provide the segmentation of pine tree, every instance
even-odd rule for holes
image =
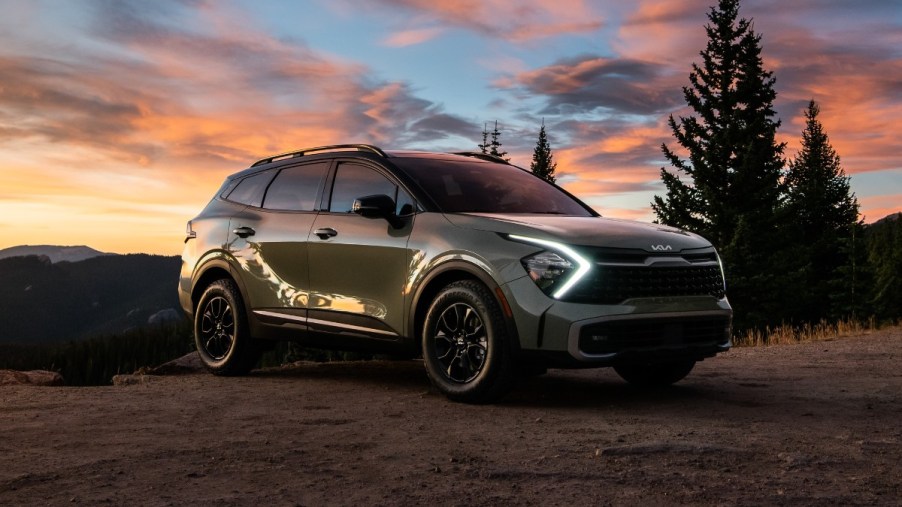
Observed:
[[[543,120],[539,133],[530,168],[533,173],[551,183],[555,183],[556,179],[554,175],[557,163],[553,161],[553,155],[547,138],[546,131]]]
[[[485,123],[482,133],[482,143],[478,145],[478,146],[483,154],[488,154],[489,145],[488,138],[489,133],[487,130],[487,126]]]
[[[718,6],[710,8],[705,28],[708,39],[706,47],[701,53],[702,65],[693,64],[688,86],[683,88],[684,98],[693,112],[691,116],[669,119],[669,125],[678,144],[689,153],[687,161],[666,145],[662,146],[663,153],[675,170],[662,169],[660,174],[667,193],[664,197],[655,196],[652,206],[660,222],[702,234],[718,248],[725,263],[731,300],[736,308],[736,321],[739,327],[769,323],[779,319],[781,279],[785,274],[777,246],[784,243],[780,233],[783,187],[781,182],[784,144],[776,142],[776,132],[780,124],[773,106],[776,95],[772,73],[764,69],[761,54],[761,37],[755,33],[750,20],[738,18],[739,0],[719,0]]]
[[[859,220],[859,205],[850,188],[849,180],[840,164],[840,158],[832,146],[818,118],[820,109],[812,99],[805,112],[806,126],[802,136],[802,149],[790,163],[785,180],[787,187],[787,211],[792,218],[789,224],[796,245],[794,257],[807,296],[798,300],[800,305],[795,315],[798,319],[811,322],[826,318],[836,319],[843,316],[838,313],[844,307],[855,311],[855,302],[842,301],[842,294],[851,299],[854,293],[853,273],[843,268],[854,261],[854,245],[850,244],[853,232]]]
[[[505,151],[501,151],[501,146],[500,137],[501,133],[498,127],[498,123],[496,119],[494,129],[491,133],[491,140],[489,144],[489,149],[488,153],[495,156],[503,159],[508,161],[511,159],[503,157],[508,153]]]

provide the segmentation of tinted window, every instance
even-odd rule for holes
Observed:
[[[354,200],[363,196],[381,194],[387,195],[397,202],[397,187],[383,175],[371,168],[359,165],[346,163],[339,165],[333,187],[329,212],[350,212]]]
[[[262,201],[265,190],[273,175],[273,171],[265,171],[243,179],[228,195],[228,199],[232,201],[257,207],[261,206]]]
[[[281,170],[269,187],[264,202],[264,207],[268,209],[287,210],[314,211],[319,188],[328,168],[328,163],[317,163],[288,168]]]
[[[520,213],[527,214],[557,214],[573,216],[594,216],[576,200],[555,186],[515,166],[476,160],[465,160],[398,158],[392,161],[403,170],[423,188],[444,212]]]

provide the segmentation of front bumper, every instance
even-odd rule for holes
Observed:
[[[700,359],[728,350],[731,346],[731,312],[716,310],[624,315],[604,317],[572,323],[568,339],[568,353],[578,361],[604,363],[642,361],[657,359],[691,358]]]
[[[616,305],[599,305],[561,302],[547,297],[539,291],[530,279],[517,279],[503,287],[512,308],[522,350],[530,355],[546,356],[560,363],[562,359],[578,366],[600,366],[628,362],[661,361],[680,359],[701,359],[728,350],[731,346],[731,330],[732,310],[726,298],[720,299],[710,296],[654,298],[635,298]]]

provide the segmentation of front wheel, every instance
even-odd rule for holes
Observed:
[[[427,311],[422,334],[422,346],[424,361],[428,376],[437,389],[454,401],[473,403],[484,403],[498,400],[512,387],[515,374],[511,338],[507,335],[505,323],[498,304],[489,290],[478,282],[466,280],[451,283],[438,294]]]
[[[664,387],[675,383],[686,377],[691,371],[697,361],[691,360],[670,362],[660,363],[627,364],[614,366],[615,371],[625,380],[631,384],[642,387]]]
[[[240,293],[234,282],[228,279],[220,279],[210,284],[202,294],[195,313],[194,324],[195,343],[200,357],[206,368],[215,374],[229,376],[245,374],[251,370],[260,358],[262,350],[258,343],[250,335],[246,316]]]

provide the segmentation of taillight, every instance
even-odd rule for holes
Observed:
[[[188,240],[196,238],[196,233],[192,228],[192,222],[188,220],[186,227],[186,233],[185,242],[186,244]]]

